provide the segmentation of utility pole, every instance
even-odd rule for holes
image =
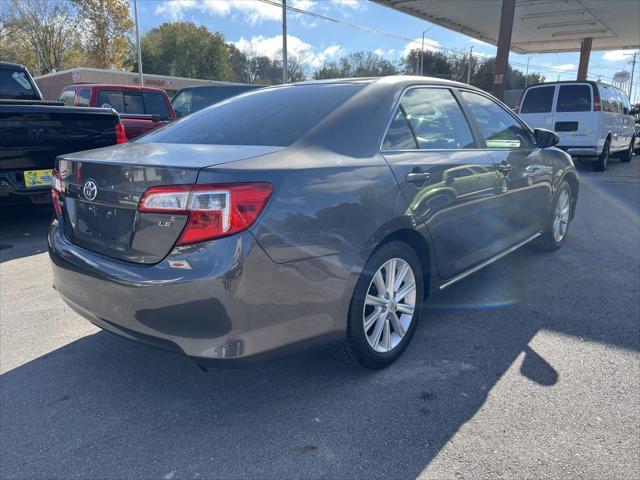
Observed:
[[[472,60],[473,44],[470,48],[468,60],[467,75],[466,83],[469,84],[471,83],[471,76],[472,64]]]
[[[529,64],[531,56],[527,56],[527,61],[525,75],[525,83],[524,88],[526,88],[528,84],[528,78]]]
[[[422,76],[423,74],[423,68],[424,50],[425,34],[436,25],[434,24],[422,32],[422,41],[420,55],[420,62],[419,75]]]
[[[632,64],[632,69],[630,81],[629,86],[629,90],[628,94],[629,98],[631,98],[633,82],[635,70],[636,61],[637,53],[639,52],[635,51],[633,55]]]
[[[283,75],[283,83],[288,83],[288,65],[287,42],[287,15],[286,11],[287,7],[287,0],[282,0],[282,15],[283,47],[282,51],[283,51],[282,69]]]
[[[135,28],[136,26],[136,44],[137,52],[138,66],[139,78],[140,86],[144,86],[143,79],[143,73],[142,62],[140,41],[139,26],[138,17],[137,0],[134,0]]]

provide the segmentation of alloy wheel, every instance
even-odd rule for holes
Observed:
[[[363,311],[363,324],[366,337],[370,347],[375,351],[381,353],[386,353],[391,351],[399,345],[413,321],[416,302],[416,282],[413,270],[405,260],[398,258],[393,258],[384,263],[376,272],[368,288]]]
[[[554,214],[553,231],[554,238],[556,242],[561,242],[565,235],[569,224],[571,204],[568,190],[562,190],[559,194]]]

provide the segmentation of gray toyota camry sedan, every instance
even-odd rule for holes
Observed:
[[[332,345],[337,355],[370,368],[382,368],[396,360],[409,345],[430,292],[445,288],[531,241],[550,251],[564,244],[578,196],[578,177],[569,155],[553,147],[558,140],[554,132],[530,128],[490,95],[464,84],[421,77],[390,77],[300,83],[256,90],[208,108],[126,144],[58,157],[51,187],[57,217],[51,225],[48,240],[56,290],[70,306],[97,326],[125,337],[185,353],[201,363],[245,361],[320,343]]]

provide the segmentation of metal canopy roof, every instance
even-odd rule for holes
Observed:
[[[581,38],[593,37],[593,50],[633,49],[640,48],[640,0],[516,0],[511,46],[511,50],[517,53],[536,53],[573,51],[580,50]],[[380,4],[428,21],[493,45],[497,45],[502,1],[498,0],[372,0]]]

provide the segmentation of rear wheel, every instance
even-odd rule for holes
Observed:
[[[608,137],[603,147],[602,153],[594,163],[593,166],[594,170],[599,171],[605,171],[607,167],[610,155],[610,140]]]
[[[549,251],[554,251],[562,247],[565,242],[567,236],[570,223],[573,205],[573,199],[570,185],[565,181],[563,181],[556,193],[554,200],[554,207],[546,229],[540,237],[537,243],[542,249]]]
[[[636,138],[634,135],[631,140],[631,142],[628,149],[621,152],[620,157],[621,162],[625,163],[630,162],[633,156],[634,152]]]
[[[370,257],[357,283],[351,302],[348,319],[347,336],[344,343],[334,348],[334,355],[343,360],[354,362],[366,368],[381,369],[393,363],[404,351],[414,333],[422,306],[423,292],[423,274],[419,258],[412,248],[404,242],[392,242],[384,245]]]

